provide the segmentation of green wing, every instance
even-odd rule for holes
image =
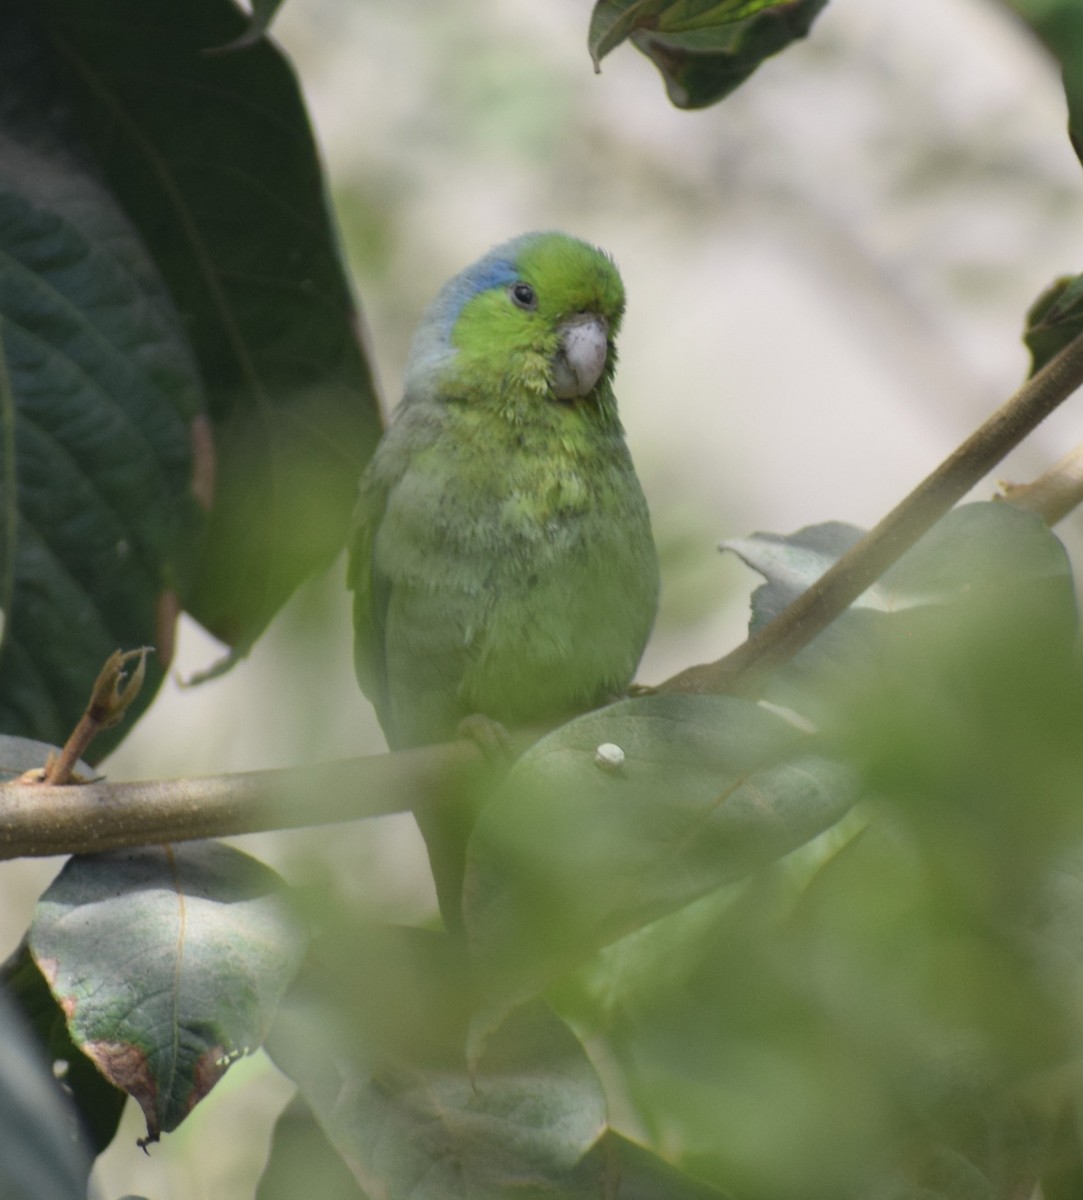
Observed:
[[[424,536],[431,533],[423,516],[420,530],[397,531],[395,539],[400,545],[378,547],[381,531],[387,520],[391,496],[411,470],[423,470],[427,452],[438,438],[442,422],[429,406],[404,404],[384,436],[362,478],[352,523],[347,581],[354,594],[353,614],[355,671],[362,690],[371,701],[390,744],[397,748],[401,741],[401,731],[394,730],[392,676],[396,669],[388,637],[403,639],[403,614],[394,615],[412,593],[404,584],[402,560],[417,542],[423,559],[427,553]],[[411,643],[422,635],[422,630],[407,631],[421,619],[411,612],[406,620],[407,638]],[[443,628],[440,611],[431,616],[433,630]],[[404,672],[400,669],[397,687],[402,691]],[[442,591],[437,571],[436,595]]]
[[[389,582],[376,570],[374,550],[376,538],[396,476],[395,472],[386,472],[379,451],[361,481],[358,500],[353,514],[350,538],[347,583],[353,594],[354,665],[360,687],[381,717],[387,706],[386,618],[390,592]]]

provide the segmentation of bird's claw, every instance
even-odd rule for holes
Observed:
[[[456,737],[474,742],[489,763],[510,762],[513,753],[510,735],[506,727],[499,722],[481,713],[474,713],[463,718],[459,723],[456,730]]]

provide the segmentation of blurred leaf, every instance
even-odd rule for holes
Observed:
[[[360,925],[354,916],[332,914],[279,1016],[267,1047],[278,1066],[294,1079],[323,1132],[313,1131],[303,1111],[289,1110],[280,1124],[295,1143],[297,1168],[328,1137],[368,1195],[419,1200],[469,1195],[477,1200],[510,1196],[585,1200],[618,1195],[624,1200],[719,1200],[720,1194],[607,1128],[604,1095],[593,1068],[572,1032],[540,1001],[520,1010],[491,1039],[476,1068],[468,1068],[465,1050],[475,983],[460,941],[439,931]]]
[[[465,1055],[465,1019],[447,1018],[445,1004],[458,1011],[463,964],[459,945],[444,936],[423,931],[386,929],[365,935],[360,946],[388,951],[389,961],[377,956],[354,964],[362,991],[357,1008],[350,998],[342,1010],[343,1028],[327,1010],[326,988],[315,988],[317,998],[307,1003],[297,988],[285,1006],[268,1048],[278,1066],[297,1082],[304,1099],[365,1192],[394,1200],[438,1200],[467,1195],[476,1200],[569,1195],[564,1185],[605,1128],[605,1097],[592,1065],[572,1032],[540,1001],[520,1010],[493,1035],[475,1069],[469,1070]],[[443,1036],[430,1034],[413,1043],[408,1031],[423,1026],[427,1012],[432,1026],[445,1027]],[[409,1010],[396,1030],[396,1005],[399,1000]],[[338,945],[336,956],[359,949]]]
[[[142,235],[180,311],[207,388],[213,439],[201,444],[201,482],[215,491],[209,531],[185,607],[212,632],[243,654],[300,581],[333,562],[344,543],[359,474],[378,436],[380,424],[371,378],[358,335],[358,319],[328,210],[321,168],[299,88],[286,59],[268,38],[229,53],[206,53],[243,37],[247,18],[230,0],[99,0],[90,15],[82,0],[46,0],[37,7],[67,71],[66,81],[82,124],[108,183]]]
[[[571,1032],[540,1002],[519,1011],[491,1041],[477,1069],[468,1071],[460,1050],[459,1061],[406,1066],[377,1059],[367,1067],[350,1066],[340,1041],[326,1039],[334,1025],[318,1009],[294,1008],[273,1036],[271,1050],[280,1066],[299,1082],[306,1106],[287,1110],[292,1137],[297,1137],[298,1170],[326,1135],[368,1193],[392,1200],[442,1200],[463,1195],[475,1200],[503,1200],[510,1195],[529,1200],[590,1200],[611,1196],[626,1200],[725,1200],[724,1195],[604,1126],[604,1098],[592,1067]],[[332,1178],[344,1197],[363,1195],[344,1186],[335,1167]],[[430,1001],[439,1004],[439,976],[430,976]],[[308,1104],[324,1132],[309,1126]],[[261,1185],[258,1200],[275,1200],[274,1184],[265,1196]],[[277,1129],[272,1159],[280,1152]]]
[[[1001,923],[1033,901],[1034,891],[1065,847],[1083,841],[1083,809],[1079,806],[1077,782],[1083,771],[1078,732],[1083,726],[1083,682],[1072,647],[1039,603],[1032,608],[1022,605],[1012,614],[965,609],[927,632],[924,663],[907,643],[894,658],[884,656],[882,678],[865,680],[839,708],[836,743],[840,753],[860,771],[870,793],[877,794],[909,823],[947,893],[978,921]]]
[[[1024,340],[1032,356],[1030,375],[1034,374],[1079,334],[1083,331],[1083,276],[1066,276],[1055,281],[1035,302],[1027,313],[1027,323]]]
[[[1032,1175],[1002,1179],[994,1172],[991,1177],[965,1155],[948,1146],[933,1148],[909,1177],[900,1176],[877,1188],[868,1196],[866,1200],[1017,1200],[1026,1200],[1041,1195],[1042,1200],[1050,1200],[1036,1190],[1037,1179]],[[995,1135],[990,1149],[996,1155],[1002,1148],[995,1145]]]
[[[112,1086],[89,1059],[76,1047],[69,1034],[64,1014],[34,961],[25,940],[0,969],[0,981],[9,998],[14,1002],[35,1033],[54,1069],[58,1084],[71,1103],[72,1137],[86,1144],[94,1155],[100,1154],[112,1141],[116,1133],[126,1099],[126,1093]]]
[[[832,624],[773,677],[767,696],[819,719],[836,704],[860,691],[861,685],[882,679],[888,669],[896,673],[921,672],[913,681],[914,690],[939,688],[937,658],[941,630],[970,619],[999,620],[1014,630],[1022,610],[1068,651],[1076,631],[1076,609],[1071,569],[1063,545],[1040,518],[1002,502],[966,504],[950,512]],[[721,543],[768,580],[753,593],[750,632],[768,623],[860,539],[862,529],[834,522],[803,529],[792,535],[758,534]]]
[[[812,739],[776,715],[751,702],[727,697],[686,697],[671,695],[630,700],[579,718],[540,741],[514,766],[497,795],[482,809],[469,845],[464,907],[467,934],[473,955],[486,973],[491,1014],[538,989],[601,946],[785,854],[837,821],[855,800],[855,779],[845,767],[818,756]],[[606,771],[594,760],[598,745],[615,743],[625,755],[620,769]]]
[[[118,647],[158,645],[138,710],[150,703],[168,665],[177,593],[185,587],[184,547],[194,537],[198,518],[191,494],[191,429],[202,403],[198,379],[176,311],[137,235],[90,165],[58,96],[51,59],[25,18],[24,6],[8,4],[0,17],[0,68],[5,84],[0,101],[0,504],[0,602],[5,614],[0,652],[0,729],[62,744],[78,720],[102,663]],[[122,737],[127,725],[105,735],[94,751],[101,756]]]
[[[1069,132],[1077,155],[1083,160],[1083,10],[1077,0],[1001,0],[1007,7],[1013,10],[1028,24],[1061,66],[1069,113]]]
[[[892,1119],[897,1115],[884,1092],[880,1066],[859,1034],[815,1004],[816,976],[803,989],[799,975],[807,957],[801,949],[791,974],[790,947],[783,937],[794,897],[786,868],[782,863],[727,894],[717,893],[610,946],[556,991],[554,1001],[562,1012],[571,994],[574,1023],[627,1093],[630,1106],[655,1145],[679,1147],[679,1165],[739,1196],[850,1196],[886,1165]],[[816,966],[827,975],[836,965],[828,958]]]
[[[591,20],[587,43],[597,70],[605,55],[627,38],[656,64],[663,77],[671,102],[681,109],[703,108],[724,98],[754,72],[763,60],[783,50],[793,40],[804,37],[828,0],[597,0]]]
[[[368,1200],[300,1096],[295,1096],[277,1120],[273,1130],[270,1154],[256,1190],[255,1200],[295,1200],[306,1195],[322,1200]]]
[[[582,1181],[581,1190],[574,1193],[586,1200],[613,1195],[621,1200],[724,1200],[724,1193],[678,1170],[644,1147],[611,1131],[603,1137],[578,1170],[577,1175]]]
[[[1042,1175],[1040,1193],[1042,1200],[1077,1200],[1083,1193],[1083,1155],[1080,1144],[1078,1112],[1074,1112],[1065,1123],[1068,1127],[1067,1136],[1064,1140],[1067,1144],[1060,1147],[1063,1156],[1060,1161],[1055,1161]]]
[[[0,993],[0,1194],[7,1200],[86,1200],[87,1180],[92,1164],[90,1153],[72,1135],[73,1116],[39,1048],[5,994]]]
[[[977,914],[957,891],[950,869],[932,859],[901,822],[882,817],[825,863],[797,904],[792,927],[784,936],[779,961],[785,956],[790,986],[816,999],[833,1021],[850,1032],[851,1052],[866,1055],[866,1068],[896,1111],[890,1124],[899,1195],[968,1196],[1030,1196],[1049,1149],[1051,1128],[1041,1077],[1064,1048],[1065,1023],[1036,966],[1032,950],[993,909]]]
[[[299,966],[304,940],[285,904],[279,877],[262,864],[221,843],[208,842],[73,857],[39,901],[29,936],[34,958],[67,1016],[72,1039],[112,1083],[135,1097],[145,1113],[150,1141],[175,1128],[236,1059],[260,1047],[281,996]]]
[[[882,678],[856,689],[839,725],[842,752],[857,765],[886,820],[827,864],[804,894],[792,940],[778,956],[792,972],[791,985],[809,992],[868,1054],[885,1087],[906,1106],[893,1128],[906,1134],[904,1177],[947,1196],[966,1195],[961,1182],[970,1174],[975,1195],[1029,1196],[1051,1152],[1052,1130],[1066,1103],[1079,1101],[1080,1083],[1075,1069],[1083,1009],[1083,910],[1079,851],[1065,852],[1083,842],[1078,780],[1083,776],[1083,684],[1077,659],[1060,626],[1039,603],[951,608],[925,645],[928,663],[915,670],[885,662]],[[945,1170],[959,1187],[936,1182]]]
[[[738,1195],[901,1197],[1026,1196],[1018,1181],[1035,1179],[1049,1131],[1020,1100],[1065,1029],[1029,973],[1027,955],[988,930],[985,943],[941,904],[918,849],[902,830],[866,815],[863,827],[832,849],[834,834],[826,835],[821,871],[797,889],[788,864],[664,919],[607,949],[555,991],[554,1002],[564,1012],[570,999],[574,1025],[626,1094],[653,1143],[680,1148],[680,1165]],[[982,1191],[959,1190],[964,1180],[983,1184]]]

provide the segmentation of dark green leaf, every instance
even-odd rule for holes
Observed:
[[[127,1096],[124,1092],[112,1086],[94,1065],[72,1042],[63,1013],[31,955],[25,941],[0,970],[0,982],[36,1034],[59,1080],[58,1084],[71,1102],[73,1136],[85,1143],[94,1155],[99,1154],[113,1141]]]
[[[1083,276],[1068,276],[1058,280],[1043,293],[1028,311],[1024,340],[1031,353],[1031,376],[1040,369],[1083,330]]]
[[[268,38],[231,52],[207,53],[243,36],[246,17],[228,0],[99,0],[90,11],[81,0],[48,0],[38,7],[67,70],[66,80],[91,146],[110,186],[142,235],[181,313],[208,391],[213,437],[201,443],[200,478],[209,487],[216,462],[210,527],[186,606],[198,620],[242,653],[304,577],[329,565],[342,548],[356,494],[357,479],[378,435],[380,424],[369,371],[358,337],[358,316],[343,269],[315,146],[299,88],[286,59]]]
[[[72,1114],[39,1048],[6,996],[0,993],[0,1194],[7,1200],[85,1200],[92,1159],[88,1151],[72,1135]]]
[[[148,705],[167,666],[178,592],[184,589],[183,546],[193,538],[198,518],[191,496],[191,428],[202,404],[198,381],[176,311],[137,235],[89,163],[58,99],[51,61],[17,5],[7,5],[0,20],[0,73],[6,82],[0,98],[0,503],[0,604],[4,608],[0,671],[0,729],[62,744],[83,711],[91,686],[109,653],[142,645],[158,645],[137,709]],[[99,756],[120,739],[124,726],[94,745]]]
[[[134,1096],[144,1110],[150,1140],[176,1127],[236,1059],[259,1048],[281,996],[299,965],[304,940],[281,895],[280,879],[268,868],[224,844],[205,842],[71,858],[39,902],[29,936],[32,954],[67,1016],[72,1039],[112,1083]]]
[[[828,0],[598,0],[592,15],[588,43],[595,65],[621,41],[628,39],[654,62],[662,73],[671,102],[679,108],[701,108],[721,100],[747,79],[765,59],[781,51],[794,40],[806,36],[815,18]]]
[[[503,978],[490,994],[491,1009],[540,987],[601,946],[789,852],[838,820],[855,800],[854,781],[847,769],[818,755],[810,737],[756,704],[734,698],[661,696],[627,701],[582,717],[537,743],[513,768],[499,792],[481,812],[469,845],[464,910],[469,943],[480,964]],[[604,769],[595,762],[597,748],[607,742],[620,747],[625,761],[618,769]]]
[[[1077,0],[1004,0],[1031,28],[1061,65],[1069,112],[1069,132],[1077,154],[1083,161],[1083,10]]]

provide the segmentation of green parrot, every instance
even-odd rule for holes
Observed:
[[[655,618],[660,578],[647,508],[626,444],[611,384],[625,293],[617,269],[605,252],[568,235],[529,233],[498,246],[445,285],[425,315],[411,347],[403,398],[361,481],[350,543],[349,583],[354,593],[355,666],[362,689],[372,702],[392,750],[452,739],[466,719],[482,717],[508,728],[552,725],[625,694]],[[457,922],[468,820],[420,816],[446,922]]]

